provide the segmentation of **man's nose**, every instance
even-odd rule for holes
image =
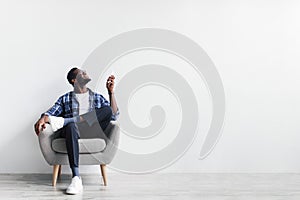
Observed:
[[[86,71],[84,70],[82,70],[81,73],[83,75],[87,75]]]

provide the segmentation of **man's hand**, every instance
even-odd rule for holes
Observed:
[[[118,109],[114,94],[114,81],[115,77],[114,75],[110,75],[107,80],[106,85],[106,86],[108,90],[110,103],[110,107],[112,108],[113,114],[117,113]]]
[[[107,80],[106,84],[106,88],[107,88],[109,94],[112,94],[114,89],[114,82],[115,76],[114,75],[110,75]]]
[[[46,123],[49,123],[49,117],[46,115],[45,115],[39,119],[35,124],[34,126],[36,134],[39,135],[42,130],[46,128]]]

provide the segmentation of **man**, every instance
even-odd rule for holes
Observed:
[[[108,126],[110,120],[116,120],[119,114],[117,105],[114,94],[114,81],[115,77],[113,75],[109,76],[106,83],[106,87],[108,91],[110,103],[101,95],[93,92],[85,85],[91,80],[85,71],[75,67],[70,70],[67,75],[68,82],[73,86],[74,90],[65,94],[59,98],[53,106],[49,110],[42,114],[40,119],[36,122],[34,126],[36,134],[39,135],[45,128],[47,123],[54,125],[57,116],[62,120],[59,127],[59,134],[66,139],[66,144],[69,162],[72,173],[72,179],[71,183],[65,193],[72,194],[76,194],[81,192],[83,187],[81,178],[79,174],[79,153],[78,138],[89,138],[100,134],[104,134],[103,130]]]

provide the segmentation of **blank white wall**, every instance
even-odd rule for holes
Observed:
[[[201,141],[197,139],[183,158],[162,172],[300,172],[299,154],[300,150],[299,122],[300,116],[299,72],[300,32],[299,15],[300,1],[267,0],[263,1],[218,0],[206,1],[137,1],[16,1],[12,0],[0,2],[0,56],[1,76],[0,80],[1,98],[1,108],[0,173],[11,173],[52,172],[40,153],[37,139],[33,131],[33,124],[39,116],[44,111],[62,94],[71,89],[65,78],[70,65],[81,65],[92,50],[111,37],[120,33],[138,28],[151,27],[170,29],[186,35],[202,46],[217,66],[225,87],[227,106],[226,120],[222,136],[213,153],[204,160],[198,160]],[[92,168],[96,173],[98,168]]]

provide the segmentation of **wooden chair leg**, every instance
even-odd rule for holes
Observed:
[[[61,165],[55,165],[53,166],[53,170],[52,185],[55,186],[56,186],[57,179],[60,166]]]
[[[106,165],[105,164],[101,164],[100,166],[101,170],[101,173],[103,178],[104,186],[107,186],[107,182],[106,171]]]
[[[58,178],[60,178],[62,169],[62,165],[59,165]]]

